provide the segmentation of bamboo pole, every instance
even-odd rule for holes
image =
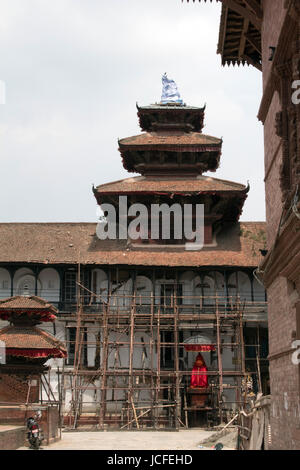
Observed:
[[[134,337],[134,331],[135,309],[135,292],[133,296],[133,301],[131,306],[130,325],[130,339],[129,360],[129,378],[128,395],[127,393],[128,399],[127,398],[128,407],[128,422],[130,421],[129,404],[129,403],[133,404],[133,359]],[[133,411],[135,411],[134,408]]]
[[[221,344],[220,331],[220,323],[218,305],[218,301],[216,297],[216,318],[217,336],[217,340],[218,362],[219,384],[219,410],[220,420],[222,423],[223,415],[222,417],[223,396],[223,371],[222,358],[221,347],[220,342]]]
[[[102,368],[101,366],[102,373],[102,377],[100,389],[101,391],[100,407],[99,420],[99,425],[100,429],[104,429],[104,424],[106,412],[106,396],[107,374],[108,348],[108,313],[109,305],[104,308],[104,314],[103,325],[104,323],[103,332],[104,338],[103,342],[102,363]]]
[[[132,396],[131,397],[131,403],[134,415],[134,419],[135,419],[138,430],[140,428],[137,416],[136,410]]]
[[[155,405],[158,405],[159,401],[160,383],[160,362],[161,354],[160,333],[160,306],[158,306],[157,330],[157,373],[156,388],[155,401]],[[156,408],[155,413],[155,424],[154,422],[155,429],[158,429],[158,411]]]
[[[185,417],[185,421],[186,427],[188,430],[189,425],[188,424],[188,415],[187,404],[187,400],[186,389],[184,392],[184,401]]]
[[[174,353],[175,367],[175,400],[176,404],[175,413],[175,425],[178,430],[178,422],[180,414],[181,409],[180,396],[180,389],[179,366],[179,356],[178,345],[179,341],[178,324],[178,309],[176,293],[174,293],[174,341],[175,349]]]
[[[153,353],[154,339],[153,334],[154,336],[154,299],[153,292],[151,292],[151,310],[150,331],[150,368],[152,372],[151,377],[151,402],[152,400],[151,409],[151,413],[152,421],[154,418],[153,413],[153,409],[155,402],[154,380],[154,376],[153,372],[154,362]]]

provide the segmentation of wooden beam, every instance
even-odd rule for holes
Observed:
[[[247,61],[248,63],[252,65],[260,71],[262,71],[262,66],[261,64],[257,62],[249,56],[245,54],[244,54],[242,58],[242,59]]]
[[[244,19],[243,29],[242,34],[240,39],[239,52],[239,57],[240,59],[243,55],[245,51],[246,39],[246,33],[248,30],[249,25],[249,21],[248,19]]]
[[[222,33],[222,37],[223,38],[219,38],[219,43],[220,46],[220,42],[222,46],[222,51],[218,50],[218,53],[219,53],[223,54],[224,50],[224,47],[226,35],[226,27],[224,27]],[[227,23],[228,11],[228,9],[223,9],[225,10],[224,17],[224,25],[228,24]],[[219,46],[218,47],[218,48],[219,49]],[[221,41],[220,40],[221,39]]]
[[[261,54],[261,46],[257,40],[252,36],[250,34],[246,34],[245,36],[247,40],[258,53]]]
[[[260,5],[257,1],[258,0],[243,0],[246,5],[253,10],[256,15],[258,18],[262,18],[263,16],[263,11]]]
[[[262,19],[257,17],[253,12],[237,3],[236,0],[222,0],[222,3],[229,8],[234,11],[240,14],[242,17],[248,19],[260,32],[262,25]]]

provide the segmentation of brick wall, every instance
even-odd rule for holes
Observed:
[[[39,424],[43,432],[45,439],[43,444],[46,445],[59,439],[60,438],[59,427],[59,411],[57,406],[44,406],[36,404],[33,409],[30,408],[26,410],[25,406],[0,406],[0,424],[25,426],[27,418],[35,415],[35,410],[40,409],[42,413],[42,417],[39,421]]]
[[[275,115],[281,108],[279,97],[277,91],[274,95],[265,123],[264,128],[265,165],[266,216],[267,220],[267,245],[269,249],[272,245],[275,238],[280,220],[282,209],[282,193],[280,187],[280,169],[282,162],[282,152],[281,139],[276,135],[275,124]]]
[[[0,402],[13,403],[25,403],[28,397],[29,404],[30,403],[39,401],[39,380],[40,380],[38,376],[31,376],[31,381],[37,384],[31,386],[29,396],[28,395],[28,380],[16,375],[10,374],[0,374]]]
[[[277,112],[281,111],[281,106],[279,94],[275,91],[264,126],[265,165],[265,180],[266,202],[267,234],[267,244],[269,249],[272,245],[276,235],[282,211],[282,192],[280,186],[280,170],[282,163],[282,152],[281,139],[276,135],[275,120]],[[286,10],[284,7],[285,0],[264,0],[263,5],[264,15],[262,31],[262,44],[263,82],[264,90],[270,77],[270,73],[273,62],[269,60],[270,52],[269,47],[276,47],[277,45],[283,23],[286,16]]]
[[[276,47],[278,42],[278,39],[285,16],[286,12],[284,8],[285,0],[263,0],[263,5],[264,17],[262,29],[262,46],[263,80],[264,87],[265,87],[269,76],[272,64],[269,60],[270,53],[269,46]]]
[[[296,310],[295,303],[299,297],[293,286],[285,277],[277,277],[267,290],[268,300],[269,343],[270,365],[270,383],[272,400],[271,409],[272,449],[300,449],[300,410],[299,387],[299,366],[292,364],[292,351],[293,333],[296,329]],[[272,248],[277,232],[283,207],[282,194],[280,186],[280,175],[283,156],[283,150],[280,139],[276,134],[276,113],[280,111],[282,106],[278,92],[275,92],[264,125],[265,159],[265,179],[266,201],[267,231],[267,241],[268,249]],[[279,36],[281,32],[286,13],[284,6],[286,0],[263,0],[264,15],[262,33],[263,69],[263,85],[265,90],[273,63],[269,59],[269,46],[277,46]]]
[[[0,427],[0,451],[3,450],[15,450],[19,448],[24,446],[26,439],[26,432],[25,427],[19,427],[19,428],[3,431],[2,431]]]
[[[299,366],[293,364],[292,359],[291,347],[293,340],[293,334],[296,330],[296,309],[295,300],[297,296],[292,286],[286,278],[278,277],[273,283],[268,290],[269,306],[269,353],[271,358],[270,363],[270,382],[272,402],[271,409],[272,449],[300,449],[300,410],[299,387]],[[277,353],[282,354],[278,357],[272,358]]]

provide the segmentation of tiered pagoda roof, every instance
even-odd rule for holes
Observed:
[[[0,341],[5,342],[6,352],[6,356],[11,357],[17,357],[35,359],[63,358],[67,356],[66,348],[62,342],[58,340],[52,335],[36,327],[21,325],[11,325],[13,326],[8,326],[0,330]]]
[[[196,194],[194,195],[205,194],[227,193],[229,192],[246,195],[249,188],[247,186],[229,181],[213,178],[206,176],[199,176],[195,178],[186,179],[177,177],[148,177],[139,176],[100,185],[96,189],[96,195],[97,199],[101,200],[101,193],[106,194],[140,194],[138,193],[149,194],[155,193],[162,194]]]
[[[205,106],[201,108],[174,103],[164,104],[161,103],[142,107],[137,106],[139,122],[142,131],[149,132],[159,130],[177,130],[201,132],[204,125],[204,118]]]
[[[7,320],[12,322],[17,321],[28,321],[28,319],[35,324],[43,322],[54,322],[56,319],[57,309],[42,298],[35,296],[15,296],[9,298],[0,300],[0,320]]]
[[[155,203],[181,203],[204,204],[205,218],[205,225],[210,227],[209,232],[215,232],[221,225],[236,223],[240,216],[249,187],[241,184],[209,177],[202,174],[208,171],[215,172],[219,166],[222,147],[222,139],[208,135],[203,134],[205,107],[194,107],[179,102],[162,103],[141,107],[137,106],[139,122],[143,133],[119,140],[119,149],[125,169],[130,172],[140,173],[139,176],[101,185],[93,189],[95,197],[99,205],[107,202],[117,206],[119,195],[128,195],[129,203],[140,202],[149,205],[155,199]]]
[[[179,176],[200,175],[206,171],[216,171],[219,165],[222,143],[221,139],[202,134],[202,130],[204,123],[204,108],[198,108],[175,103],[167,105],[159,104],[146,107],[138,107],[138,115],[141,129],[146,133],[119,140],[119,148],[125,169],[130,172],[136,172],[144,175],[175,174]]]
[[[65,345],[52,335],[36,327],[37,324],[43,322],[54,322],[56,318],[55,314],[57,311],[54,307],[43,299],[35,296],[16,296],[0,300],[0,319],[8,321],[12,324],[0,330],[0,341],[4,342],[6,356],[12,364],[15,357],[19,360],[33,360],[44,361],[50,358],[63,358],[67,355]]]

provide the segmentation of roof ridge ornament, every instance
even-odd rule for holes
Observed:
[[[165,74],[162,77],[162,84],[163,86],[161,100],[161,104],[165,104],[174,103],[181,105],[183,104],[183,102],[181,98],[176,84],[174,80],[170,79],[167,77],[167,73],[163,73]]]

